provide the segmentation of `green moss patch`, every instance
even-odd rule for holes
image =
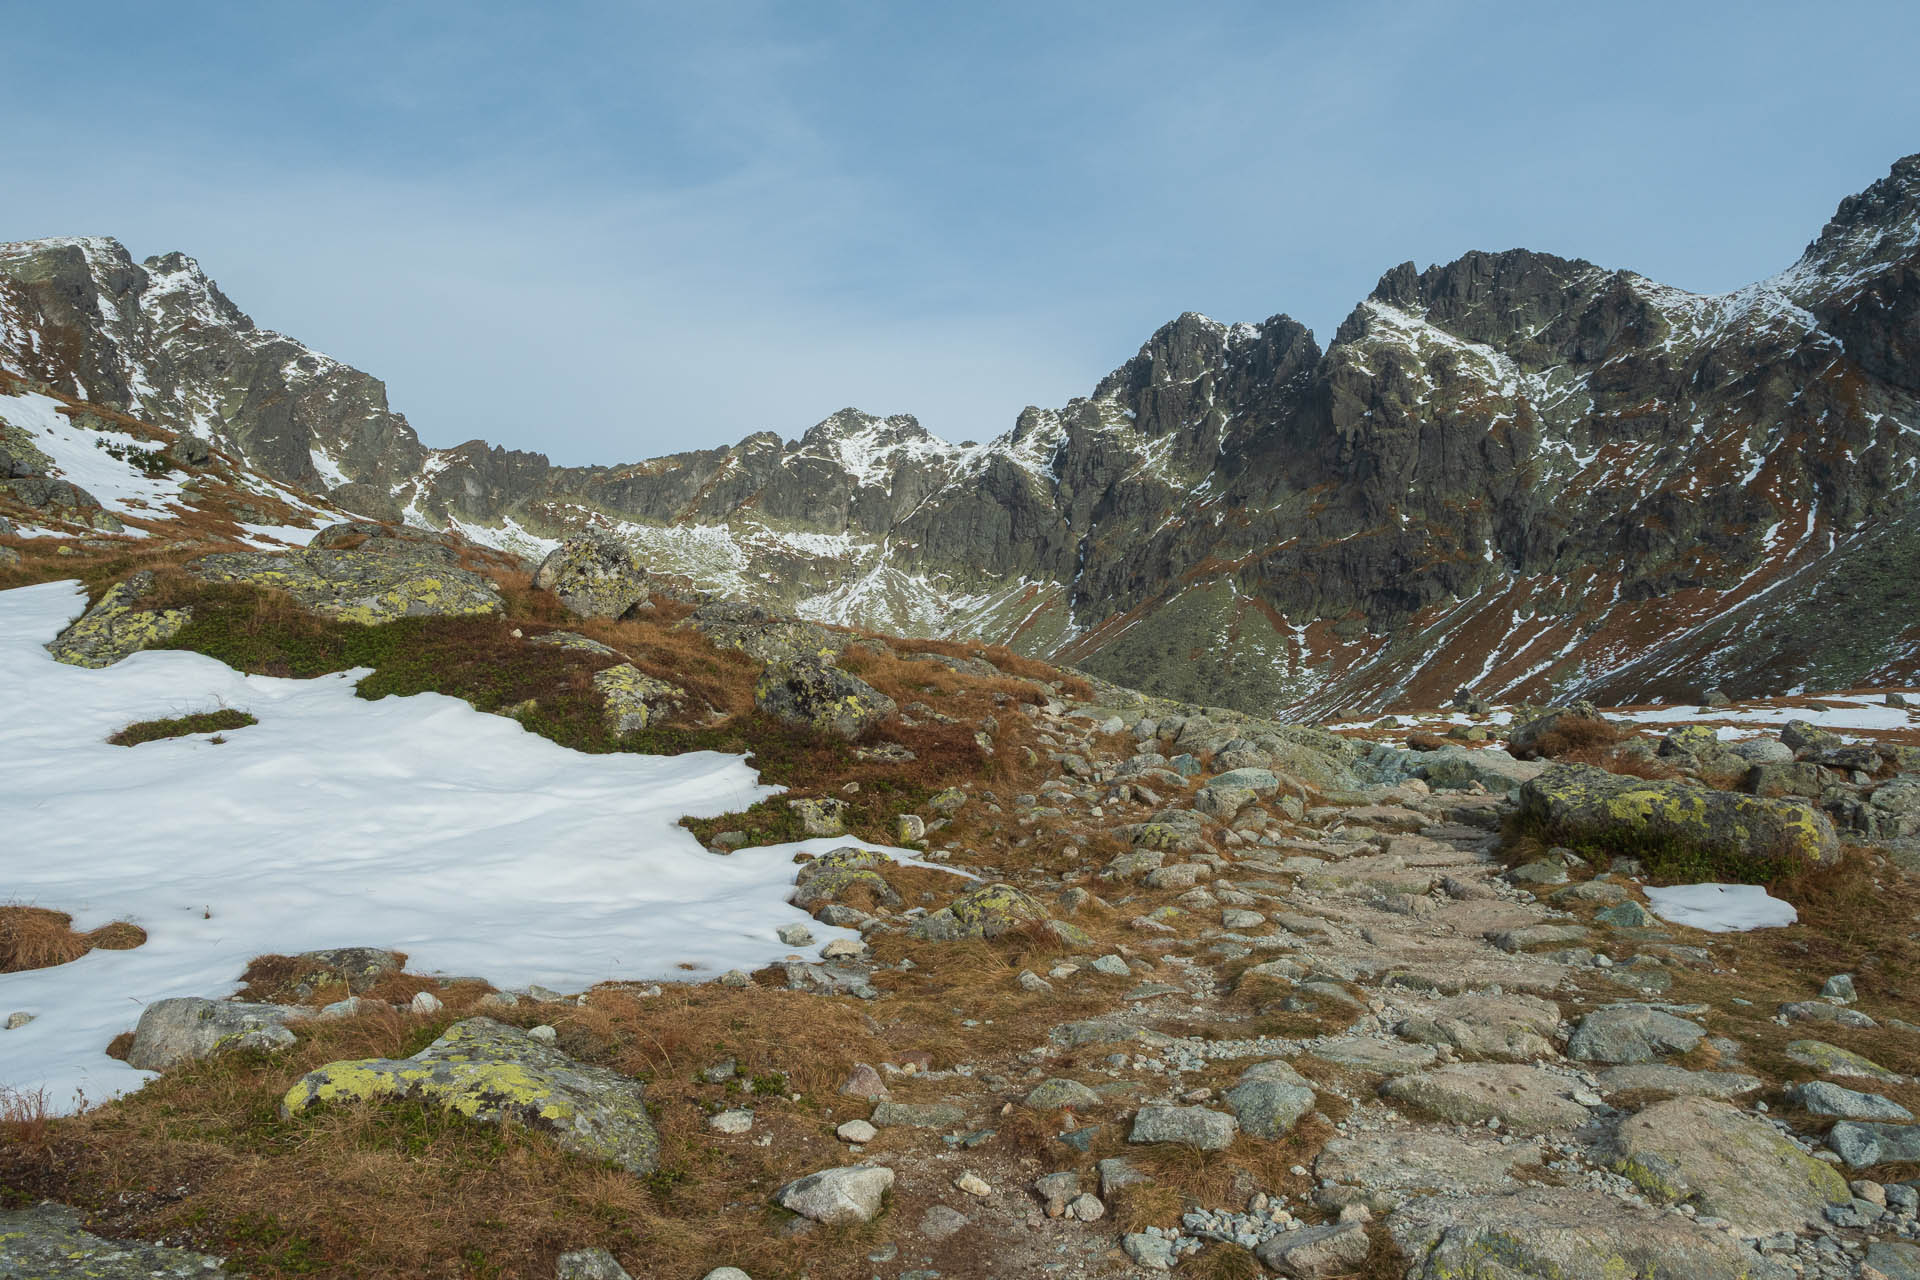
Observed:
[[[888,812],[870,802],[894,788],[882,769],[861,766],[850,743],[755,711],[715,725],[659,724],[621,735],[609,726],[593,676],[618,661],[615,657],[555,645],[528,643],[511,619],[494,616],[408,618],[372,625],[316,617],[275,593],[244,585],[184,583],[176,579],[141,603],[143,608],[191,608],[191,621],[159,647],[197,651],[245,672],[303,679],[355,668],[371,668],[355,687],[367,699],[432,692],[460,698],[480,710],[508,715],[529,730],[563,746],[591,753],[622,752],[668,755],[704,750],[746,756],[767,782],[794,787],[852,775],[874,791],[867,804],[880,827],[905,808],[897,804]]]
[[[191,714],[186,716],[137,722],[130,724],[106,739],[110,744],[130,747],[156,740],[235,730],[257,724],[257,718],[243,710],[221,709],[215,711]]]

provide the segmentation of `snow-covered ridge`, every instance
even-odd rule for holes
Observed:
[[[809,429],[789,458],[817,457],[827,459],[847,473],[856,488],[890,488],[894,475],[903,467],[915,464],[932,468],[952,467],[966,451],[933,435],[908,414],[879,418],[848,408]]]

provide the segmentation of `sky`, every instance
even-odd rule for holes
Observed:
[[[1904,3],[1516,3],[1446,0],[1399,3],[845,2],[236,4],[0,0],[8,56],[0,90],[8,146],[0,173],[0,241],[80,234],[116,236],[138,259],[176,249],[192,254],[254,320],[377,375],[430,446],[480,438],[575,463],[632,460],[773,430],[790,438],[842,406],[913,415],[947,439],[987,439],[1009,428],[1021,407],[1080,396],[1183,310],[1253,322],[1284,311],[1323,341],[1390,266],[1521,246],[1631,269],[1701,293],[1729,290],[1787,267],[1838,204],[1920,146],[1920,78],[1910,74],[1920,6]]]

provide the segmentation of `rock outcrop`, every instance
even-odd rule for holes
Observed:
[[[0,1277],[23,1280],[188,1280],[192,1277],[216,1278],[228,1274],[221,1258],[144,1241],[107,1239],[84,1230],[79,1212],[51,1202],[29,1208],[0,1211]]]
[[[649,594],[649,576],[645,565],[630,546],[604,534],[588,533],[567,539],[543,560],[532,579],[534,587],[556,593],[568,611],[578,617],[620,618]]]

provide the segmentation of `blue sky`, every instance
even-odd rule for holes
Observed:
[[[1289,312],[1324,340],[1387,267],[1518,245],[1587,258],[1704,292],[1731,289],[1788,265],[1838,202],[1920,147],[1920,80],[1909,69],[1920,13],[1912,3],[1571,5],[1454,0],[1401,3],[760,3],[68,4],[7,2],[0,110],[9,138],[0,180],[0,240],[75,233],[118,236],[138,258],[176,248],[194,255],[253,318],[376,374],[431,445],[479,437],[574,462],[624,460],[728,442],[759,428],[791,436],[842,405],[912,414],[949,439],[986,438],[1008,428],[1019,408],[1082,395],[1162,322],[1187,309],[1233,321]]]

